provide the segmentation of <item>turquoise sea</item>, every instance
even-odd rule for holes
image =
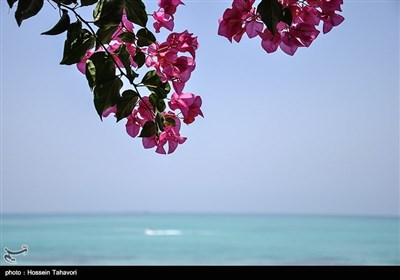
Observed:
[[[400,251],[399,218],[344,217],[322,216],[299,216],[223,214],[94,214],[64,215],[3,215],[1,228],[2,236],[1,245],[3,254],[4,247],[15,251],[28,244],[29,249],[28,254],[16,256],[18,265],[105,265],[109,264],[132,265],[155,264],[167,265],[174,264],[187,264],[202,265],[206,264],[305,265],[351,265],[400,264]],[[1,265],[8,264],[2,259]]]

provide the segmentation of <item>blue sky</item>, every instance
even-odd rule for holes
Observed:
[[[124,130],[124,122],[116,124],[111,117],[100,123],[85,79],[75,68],[59,65],[65,35],[49,37],[39,35],[57,22],[58,14],[46,3],[42,13],[18,26],[5,1],[1,1],[1,97],[2,151],[1,158],[2,212],[7,213],[64,212],[112,212],[127,211],[150,212],[242,212],[380,215],[399,215],[399,1],[346,1],[343,7],[344,23],[326,35],[321,35],[309,48],[299,49],[293,58],[279,51],[271,55],[264,52],[258,39],[243,39],[240,44],[232,44],[217,34],[218,20],[231,1],[204,1],[186,1],[186,6],[179,8],[175,18],[177,32],[187,29],[199,36],[200,47],[197,59],[197,68],[185,90],[202,95],[205,118],[182,128],[181,133],[189,138],[173,155],[163,156],[142,148],[141,142],[128,136]]]

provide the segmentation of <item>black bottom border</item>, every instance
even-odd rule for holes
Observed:
[[[2,279],[33,277],[37,276],[41,279],[48,276],[53,277],[61,276],[65,278],[90,278],[94,276],[105,277],[131,276],[148,277],[159,276],[164,277],[181,275],[199,277],[224,277],[229,276],[250,279],[255,275],[261,275],[266,276],[275,275],[281,277],[285,276],[296,277],[315,275],[326,277],[331,277],[346,275],[355,273],[356,276],[377,277],[381,280],[384,275],[400,275],[400,266],[172,266],[74,266],[17,266],[0,266],[0,274]]]

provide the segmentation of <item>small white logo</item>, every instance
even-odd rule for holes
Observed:
[[[4,250],[6,252],[3,256],[3,259],[7,262],[11,264],[16,264],[17,262],[16,258],[12,257],[23,254],[21,255],[27,255],[28,253],[28,245],[22,245],[21,248],[21,250],[17,251],[13,251],[5,247]]]

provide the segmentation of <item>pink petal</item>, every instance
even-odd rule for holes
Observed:
[[[169,141],[168,142],[169,146],[168,153],[169,154],[173,153],[176,149],[178,146],[178,142],[176,142],[171,140]]]
[[[147,149],[155,147],[157,145],[157,141],[155,136],[151,136],[153,137],[148,137],[142,138],[142,143],[145,149]]]
[[[134,138],[139,134],[140,127],[135,121],[132,117],[128,117],[126,125],[126,131],[128,134],[129,135]],[[145,139],[144,137],[143,139]]]
[[[259,33],[259,35],[262,39],[262,40],[261,44],[263,49],[268,53],[271,53],[276,51],[281,41],[281,38],[279,33],[278,33],[274,35],[267,29],[264,29],[266,30],[262,33]]]
[[[333,27],[333,25],[329,22],[328,21],[324,21],[323,26],[323,33],[325,34],[331,31]]]
[[[108,108],[103,111],[102,115],[103,117],[107,117],[112,113],[116,114],[117,110],[116,104],[115,106],[111,107]]]
[[[249,38],[253,38],[257,36],[260,33],[258,32],[262,32],[263,28],[263,23],[255,21],[250,21],[246,26],[246,32]]]
[[[86,63],[87,59],[85,59],[81,60],[78,64],[77,62],[77,67],[79,71],[83,74],[87,73],[86,72]]]
[[[185,83],[176,81],[172,81],[173,86],[174,90],[178,93],[182,93],[183,89],[185,85]]]
[[[162,154],[166,154],[166,152],[163,146],[164,145],[158,145],[156,151],[157,153]]]

